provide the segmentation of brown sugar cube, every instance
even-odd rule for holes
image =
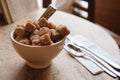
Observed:
[[[51,38],[54,43],[60,41],[62,38],[61,34],[58,32],[56,31],[58,30],[53,29],[49,30],[51,31]]]
[[[41,27],[44,27],[48,25],[48,23],[47,19],[43,17],[44,18],[42,18],[38,21],[38,25]]]
[[[34,21],[36,22],[33,22],[33,23],[39,31],[40,27],[38,23],[39,22]]]
[[[28,20],[27,23],[32,23],[37,27],[35,28],[39,27],[40,28],[39,24],[38,26],[38,21],[34,20]]]
[[[35,39],[39,39],[39,35],[31,35],[30,37],[30,41],[33,41]]]
[[[30,43],[30,41],[26,38],[19,40],[19,42],[25,44],[29,45]]]
[[[40,40],[41,39],[36,39],[32,40],[32,45],[35,46],[40,46],[41,45]]]
[[[23,39],[24,38],[20,36],[16,36],[15,39],[15,40],[19,42],[22,38]]]
[[[39,36],[41,36],[47,33],[50,35],[51,35],[50,29],[47,27],[44,27],[40,28],[39,32]]]
[[[39,34],[39,30],[37,29],[35,29],[32,34],[37,35]]]
[[[29,21],[29,23],[28,21],[25,27],[25,30],[29,32],[33,32],[36,28],[36,27],[33,23]]]
[[[50,22],[48,22],[48,27],[51,29],[55,29],[56,27],[56,25],[54,23]]]
[[[16,36],[15,39],[17,41],[19,41],[24,38],[20,36]]]
[[[25,32],[25,29],[23,25],[17,25],[16,30],[15,28],[14,34],[18,36],[24,36]]]
[[[57,30],[63,37],[67,36],[70,32],[65,25],[59,25],[57,28]]]
[[[40,37],[41,46],[42,45],[49,45],[53,43],[49,35],[50,34],[44,34],[44,35]]]
[[[31,34],[30,32],[26,31],[25,34],[25,38],[28,38],[28,40]]]

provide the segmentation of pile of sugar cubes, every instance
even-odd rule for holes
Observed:
[[[34,46],[39,46],[50,45],[57,42],[61,40],[65,37],[70,33],[70,31],[65,25],[61,25],[57,26],[53,23],[51,22],[47,22],[49,21],[45,18],[42,18],[38,21],[29,21],[24,25],[17,25],[16,29],[15,27],[14,36],[15,40],[16,40],[21,43]]]

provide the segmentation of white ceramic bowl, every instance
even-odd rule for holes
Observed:
[[[29,66],[33,68],[37,68],[39,69],[48,67],[51,63],[52,59],[54,59],[60,52],[63,48],[63,43],[64,45],[65,38],[58,42],[51,45],[43,46],[36,46],[26,45],[19,42],[14,39],[14,29],[11,33],[11,41],[13,45],[13,46],[19,55],[25,60],[26,60],[26,61],[28,65]]]

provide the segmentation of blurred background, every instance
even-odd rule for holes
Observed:
[[[20,19],[27,14],[24,13],[29,12],[30,12],[40,8],[47,8],[50,3],[51,5],[51,3],[57,7],[58,9],[59,10],[79,17],[85,19],[94,23],[101,26],[103,28],[110,33],[120,46],[120,18],[119,13],[120,15],[120,9],[119,4],[120,6],[120,0],[0,0],[0,26],[13,23],[14,22]]]

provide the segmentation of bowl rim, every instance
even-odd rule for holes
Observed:
[[[40,46],[35,46],[23,44],[14,39],[13,35],[15,30],[15,28],[10,34],[10,36],[11,40],[17,44],[27,47],[48,47],[55,46],[55,45],[60,43],[64,41],[66,38],[67,37],[65,37],[59,41],[55,43],[50,45]]]

